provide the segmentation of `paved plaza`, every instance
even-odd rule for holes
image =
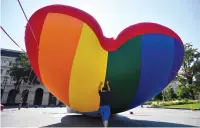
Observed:
[[[1,127],[79,127],[101,127],[103,126],[100,118],[93,118],[84,116],[79,114],[67,113],[65,107],[61,108],[57,107],[58,108],[22,108],[20,111],[16,108],[5,109],[1,114]],[[110,120],[109,127],[125,127],[129,126],[134,127],[164,127],[162,126],[169,127],[183,127],[200,126],[200,111],[181,110],[171,109],[167,109],[145,108],[141,108],[139,107],[132,110],[135,113],[131,116],[130,112],[126,112],[122,113],[112,116]]]

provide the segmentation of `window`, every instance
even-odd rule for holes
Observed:
[[[3,69],[1,69],[1,76],[3,73]]]
[[[12,77],[10,81],[10,84],[13,84],[14,82],[14,78]]]
[[[6,75],[10,75],[9,72],[10,74],[10,70],[7,70],[6,73]]]
[[[5,65],[6,61],[4,60],[2,60],[1,63],[3,65]]]
[[[4,85],[7,84],[8,77],[4,77],[3,83]]]
[[[4,63],[7,65],[9,65],[9,61],[8,60]]]

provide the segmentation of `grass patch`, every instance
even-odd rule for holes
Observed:
[[[195,103],[197,104],[189,104],[175,105],[165,106],[161,106],[159,107],[172,108],[179,108],[192,109],[199,109],[200,107],[200,103]]]
[[[178,105],[193,104],[200,104],[200,101],[198,100],[176,100],[174,101],[156,101],[152,102],[152,104],[151,105],[155,107],[166,106],[174,106]]]

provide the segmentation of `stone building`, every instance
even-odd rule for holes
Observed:
[[[42,84],[34,85],[28,85],[27,83],[23,82],[20,88],[20,93],[15,94],[14,86],[14,82],[11,76],[10,75],[10,66],[11,68],[15,60],[22,52],[13,50],[5,49],[1,49],[1,103],[4,104],[11,105],[18,104],[20,99],[20,94],[24,93],[24,97],[23,101],[24,103],[28,103],[30,105],[43,105],[47,106],[52,105],[62,105],[62,102],[61,102],[48,91]]]

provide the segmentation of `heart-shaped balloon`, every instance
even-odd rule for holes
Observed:
[[[145,22],[130,26],[125,29],[118,35],[116,39],[110,38],[106,38],[103,34],[100,26],[92,16],[83,11],[69,6],[59,5],[52,5],[40,9],[33,14],[29,20],[26,28],[25,37],[26,46],[28,57],[36,75],[52,94],[56,96],[60,100],[71,108],[80,112],[90,112],[97,111],[99,107],[99,102],[98,87],[100,82],[108,80],[110,81],[112,96],[111,109],[112,113],[119,113],[135,107],[150,99],[164,89],[175,76],[180,68],[183,60],[184,52],[184,47],[182,42],[178,35],[168,28],[158,24]]]

